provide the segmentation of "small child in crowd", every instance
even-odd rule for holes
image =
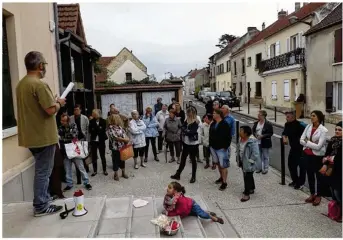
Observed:
[[[195,216],[199,217],[203,219],[210,219],[215,222],[222,224],[224,223],[223,219],[219,217],[213,212],[207,212],[202,209],[193,199],[184,196],[185,192],[185,188],[177,182],[171,182],[168,186],[166,195],[164,199],[164,205],[165,211],[164,213],[168,216],[179,216],[182,218],[188,216]]]
[[[203,124],[201,130],[201,139],[203,147],[203,153],[206,163],[205,167],[204,168],[206,169],[210,167],[210,159],[211,153],[210,155],[209,138],[209,132],[210,126],[212,122],[213,118],[212,114],[208,113],[203,118],[204,123]],[[214,170],[215,169],[215,165],[212,165],[212,169]]]

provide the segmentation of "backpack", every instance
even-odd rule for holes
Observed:
[[[341,216],[340,217],[341,213],[341,208],[338,203],[334,200],[331,200],[328,204],[328,214],[327,216],[331,219],[337,221]]]

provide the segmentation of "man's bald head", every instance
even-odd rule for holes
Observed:
[[[224,115],[225,116],[229,115],[230,111],[230,109],[228,105],[223,105],[221,108],[222,111]]]

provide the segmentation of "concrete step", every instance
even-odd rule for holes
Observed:
[[[32,202],[27,202],[3,204],[3,237],[8,238],[93,238],[97,236],[99,228],[99,221],[104,209],[105,209],[106,196],[100,197],[85,198],[85,207],[88,211],[88,213],[81,217],[74,217],[71,212],[66,219],[62,220],[58,214],[39,217],[33,217],[33,209]],[[64,200],[57,200],[54,204],[64,206]],[[71,202],[66,205],[70,208],[74,207]]]

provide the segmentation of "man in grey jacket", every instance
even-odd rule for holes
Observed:
[[[77,104],[76,104],[74,108],[74,116],[73,114],[70,118],[70,122],[71,124],[74,123],[77,125],[78,131],[78,140],[83,141],[89,141],[89,133],[88,135],[89,121],[86,115],[81,114],[81,105]],[[81,182],[81,174],[79,170],[77,168],[76,170],[77,180],[77,184],[80,184]],[[85,160],[84,163],[85,170],[87,171],[88,174],[89,170],[88,165],[85,164]]]

